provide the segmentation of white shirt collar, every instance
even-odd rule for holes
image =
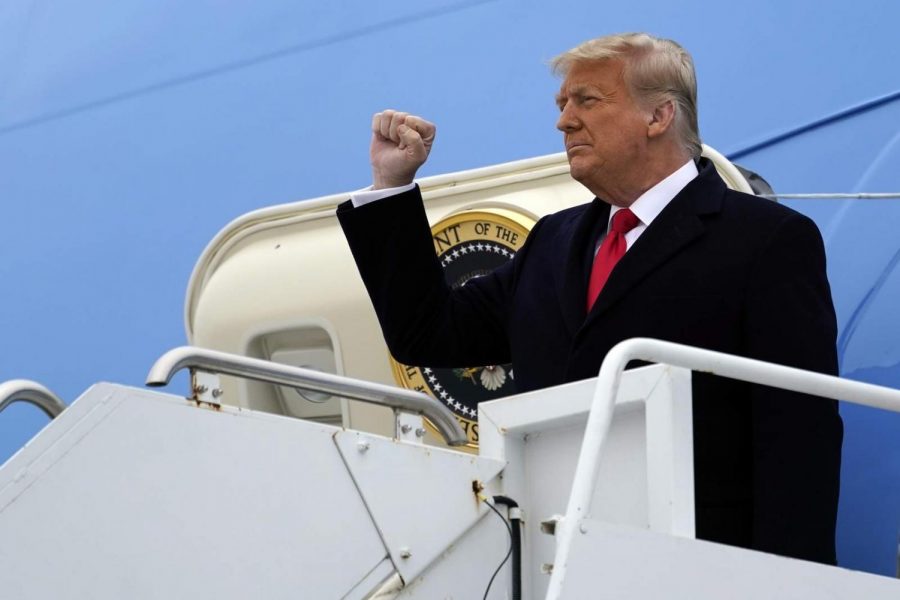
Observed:
[[[659,182],[644,193],[629,207],[645,227],[649,225],[675,196],[691,181],[698,176],[698,170],[693,160],[690,160],[677,170]],[[611,206],[609,218],[611,222],[612,217],[621,207]]]

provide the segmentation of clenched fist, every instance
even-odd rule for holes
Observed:
[[[370,150],[370,156],[373,172],[373,189],[379,189],[406,185],[412,182],[418,169],[426,160],[429,154],[434,140],[436,129],[435,125],[419,117],[392,110],[386,110],[373,116],[372,126],[373,134]]]

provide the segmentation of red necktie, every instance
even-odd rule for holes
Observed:
[[[610,229],[594,259],[589,282],[587,300],[587,311],[589,312],[619,259],[625,254],[627,247],[625,235],[640,223],[639,219],[628,209],[621,209],[613,215]]]

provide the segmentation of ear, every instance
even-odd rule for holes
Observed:
[[[657,105],[649,116],[650,118],[648,125],[648,138],[655,138],[663,135],[670,129],[674,121],[675,113],[675,105],[671,98]]]

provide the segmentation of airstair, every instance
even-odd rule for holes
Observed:
[[[187,347],[167,352],[150,370],[148,386],[163,387],[179,369],[193,371],[191,397],[106,383],[95,384],[65,410],[46,388],[23,380],[0,385],[0,408],[15,400],[34,402],[56,418],[0,469],[0,597],[17,599],[110,598],[498,599],[667,598],[703,599],[814,598],[900,598],[900,580],[694,540],[690,370],[695,369],[900,413],[900,391],[659,341],[627,340],[611,351],[595,379],[480,404],[481,444],[477,456],[451,447],[466,440],[452,414],[439,401],[415,392],[221,352]],[[388,407],[395,413],[393,437],[223,404],[219,375],[242,377]],[[425,418],[441,433],[450,448],[424,444]],[[631,359],[657,364],[624,371]]]

